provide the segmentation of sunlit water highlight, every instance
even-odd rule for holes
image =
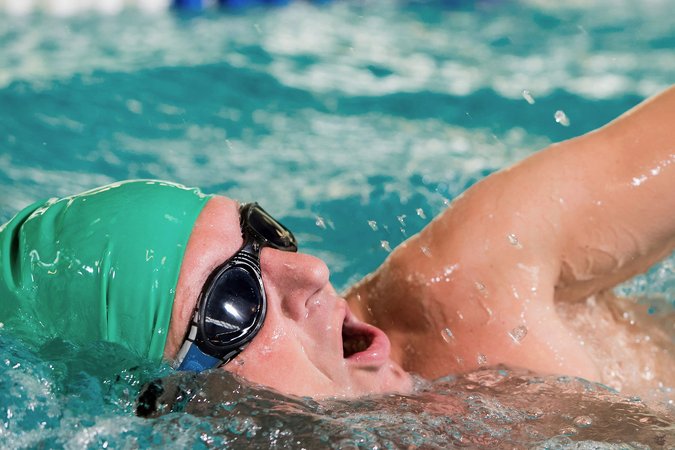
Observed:
[[[596,128],[673,81],[675,40],[670,1],[545,2],[535,0],[519,2],[473,2],[460,9],[446,4],[336,3],[320,8],[300,2],[282,9],[184,16],[169,13],[149,16],[126,10],[114,18],[91,15],[60,19],[38,14],[0,21],[0,223],[37,198],[73,193],[116,180],[138,177],[164,178],[245,200],[257,200],[297,232],[303,249],[327,260],[334,283],[342,289],[377,266],[394,246],[421,229],[449,201],[479,179],[549,144]],[[31,342],[0,328],[0,447],[141,447],[237,445],[358,448],[474,446],[556,448],[581,442],[580,448],[668,447],[673,445],[673,412],[665,401],[644,404],[581,381],[488,370],[423,386],[417,395],[322,403],[286,397],[250,386],[225,374],[194,378],[173,375],[166,383],[189,391],[178,404],[168,388],[159,404],[168,414],[149,420],[133,416],[135,398],[144,383],[173,372],[168,368],[145,365],[114,346],[95,343],[83,349],[60,341]],[[672,310],[675,299],[675,260],[671,258],[620,288],[621,293],[647,299],[655,314]],[[527,331],[515,328],[505,339],[522,339]],[[513,246],[521,245],[516,236],[505,236]],[[451,343],[452,330],[438,330]],[[139,368],[119,373],[126,365]]]

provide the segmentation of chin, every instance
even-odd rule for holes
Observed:
[[[390,362],[387,366],[380,368],[380,370],[371,372],[365,374],[367,378],[355,383],[356,386],[347,393],[346,396],[357,397],[381,394],[407,394],[413,392],[413,377],[394,362]]]

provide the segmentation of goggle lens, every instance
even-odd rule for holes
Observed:
[[[219,346],[235,344],[248,335],[249,331],[255,327],[258,316],[262,315],[263,303],[262,297],[255,274],[241,266],[231,266],[225,268],[215,279],[210,290],[206,295],[209,300],[205,302],[204,313],[203,335],[212,345]]]

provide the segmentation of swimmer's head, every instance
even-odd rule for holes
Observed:
[[[17,328],[51,337],[60,337],[76,342],[102,340],[120,343],[141,356],[158,359],[163,355],[181,265],[188,240],[196,219],[209,198],[196,190],[165,182],[141,180],[113,184],[70,197],[39,202],[26,208],[0,228],[0,322],[10,322]]]

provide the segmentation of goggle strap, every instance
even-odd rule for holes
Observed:
[[[177,369],[183,371],[187,371],[200,372],[220,365],[222,362],[219,358],[215,358],[202,352],[196,344],[188,341],[186,344],[190,343],[186,353]]]

